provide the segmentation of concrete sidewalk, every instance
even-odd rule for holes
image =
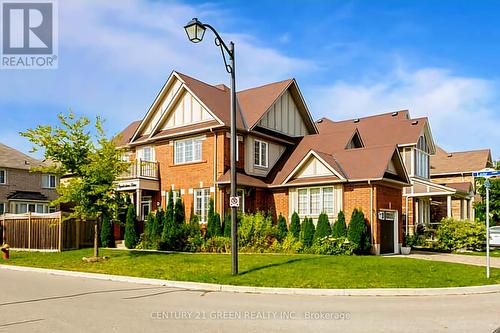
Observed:
[[[396,257],[404,257],[409,258],[426,260],[447,262],[454,263],[458,263],[471,265],[482,266],[486,266],[486,256],[465,255],[455,254],[440,253],[434,252],[416,251],[408,255],[403,256],[403,255]],[[490,257],[490,263],[491,267],[496,268],[500,268],[500,257]]]

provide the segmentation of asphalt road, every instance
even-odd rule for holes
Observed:
[[[0,274],[0,332],[399,332],[491,332],[500,327],[500,294],[459,296],[379,297],[334,297],[263,295],[192,291],[144,285],[49,275],[42,273],[12,271],[1,269]]]

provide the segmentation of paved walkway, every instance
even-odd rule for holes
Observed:
[[[419,259],[437,261],[466,264],[480,266],[486,266],[486,256],[465,255],[430,252],[426,252],[412,251],[411,255],[401,257],[405,257]],[[500,257],[490,257],[490,263],[491,267],[500,268]]]

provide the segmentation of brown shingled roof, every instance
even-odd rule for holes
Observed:
[[[268,84],[261,86],[241,91],[237,93],[238,102],[241,107],[245,117],[245,119],[249,127],[252,128],[267,111],[276,100],[290,85],[293,81],[293,79],[289,79],[282,81]]]
[[[391,144],[396,145],[416,144],[423,129],[428,122],[427,118],[422,118],[410,119],[407,109],[402,111],[387,113],[360,118],[341,121],[333,121],[327,118],[323,118],[316,122],[320,133],[339,135],[345,145],[357,128],[365,146],[366,147]]]
[[[113,139],[117,147],[122,147],[126,145],[130,142],[130,140],[139,126],[142,120],[138,120],[131,123]]]
[[[47,166],[50,164],[49,162],[41,161],[25,154],[15,149],[4,144],[0,143],[0,167],[16,169],[30,170],[32,167]]]
[[[470,173],[476,171],[478,171],[490,166],[491,160],[491,153],[490,149],[475,150],[449,153],[439,147],[436,151],[436,154],[432,156],[430,161],[431,165],[431,175],[463,173]]]

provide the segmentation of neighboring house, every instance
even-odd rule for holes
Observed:
[[[40,213],[47,213],[56,211],[56,207],[50,207],[49,203],[57,198],[56,188],[58,184],[58,179],[55,175],[43,174],[40,172],[31,172],[30,168],[44,165],[45,163],[22,153],[12,148],[0,143],[0,215],[4,213],[12,213],[16,214],[29,212]]]
[[[293,212],[316,219],[321,212],[326,212],[333,223],[340,209],[345,211],[347,223],[354,208],[362,209],[370,225],[375,253],[398,253],[401,242],[403,226],[402,213],[402,189],[411,184],[396,143],[381,139],[374,143],[357,128],[364,120],[344,122],[350,125],[341,130],[330,131],[326,123],[338,124],[324,120],[314,122],[295,80],[291,79],[238,92],[237,128],[238,140],[238,194],[241,198],[240,210],[249,211],[264,210],[274,215],[283,214],[289,221]],[[173,189],[174,197],[181,196],[185,204],[187,218],[196,213],[205,224],[210,199],[214,199],[216,211],[223,215],[228,212],[230,156],[229,152],[230,90],[224,85],[213,86],[174,71],[163,87],[143,119],[130,124],[117,139],[117,145],[128,149],[123,158],[132,162],[130,171],[119,180],[116,188],[133,196],[139,218],[143,219],[148,212],[166,204],[169,191]],[[423,120],[416,128],[432,142]]]
[[[447,212],[447,203],[437,200],[433,201],[431,207],[431,214],[434,221],[440,221],[443,217],[450,216],[457,219],[465,219],[474,220],[474,211],[473,207],[474,201],[482,199],[476,194],[475,187],[475,182],[472,173],[487,168],[493,167],[490,149],[456,152],[449,153],[437,146],[436,154],[431,157],[431,180],[435,183],[452,188],[463,195],[456,195],[451,198],[451,212]]]

